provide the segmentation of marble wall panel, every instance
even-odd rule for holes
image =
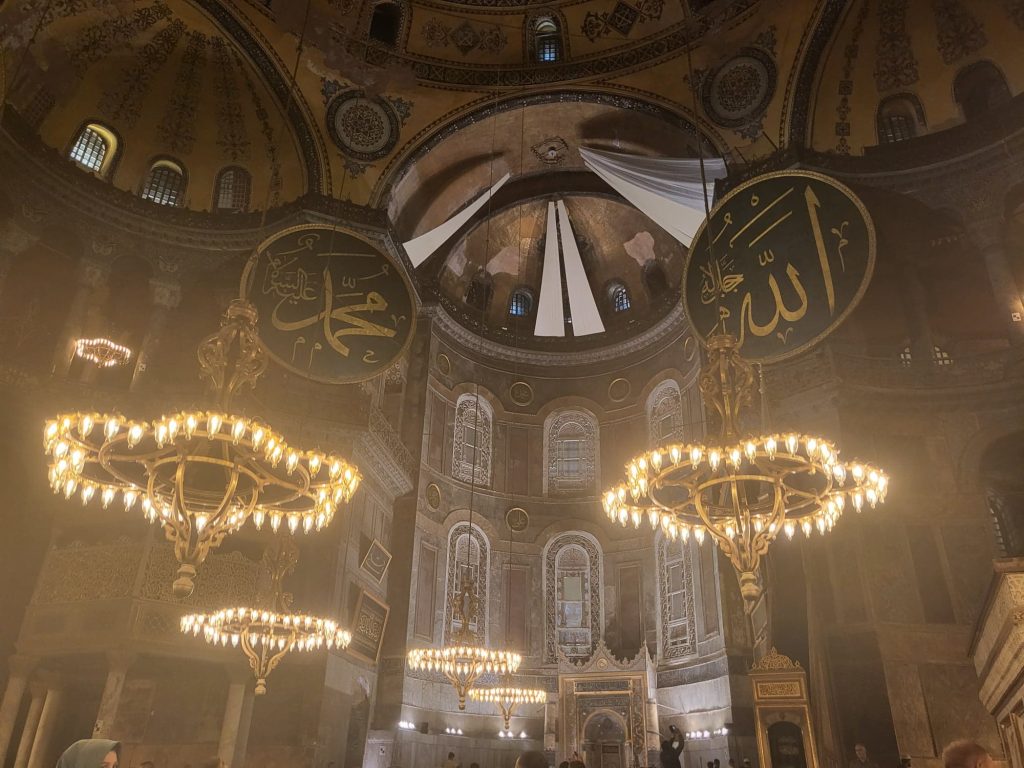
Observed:
[[[978,693],[978,681],[973,667],[968,664],[921,664],[920,669],[920,679],[937,751],[955,739],[968,738],[975,739],[995,756],[1002,755],[1002,748],[995,722],[982,706]]]
[[[890,706],[900,751],[915,757],[934,755],[935,749],[917,665],[902,663],[886,663],[885,668],[885,677],[888,688]]]

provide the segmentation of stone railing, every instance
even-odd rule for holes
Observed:
[[[981,615],[977,623],[970,652],[981,684],[980,697],[987,710],[1001,722],[1024,700],[1024,686],[1020,679],[1020,660],[1024,652],[1024,558],[1009,558],[994,561],[995,571]]]

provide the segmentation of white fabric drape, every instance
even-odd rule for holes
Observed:
[[[466,223],[509,180],[511,173],[506,173],[500,180],[461,211],[433,229],[403,244],[407,254],[414,268],[419,266]]]
[[[587,167],[598,175],[625,198],[685,246],[689,247],[698,229],[705,218],[704,197],[705,191],[701,182],[700,161],[696,159],[654,158],[581,148],[580,153]],[[727,175],[724,159],[711,158],[704,161],[707,194],[709,203],[713,202],[714,181]]]
[[[558,199],[557,206],[559,229],[561,239],[564,268],[574,336],[589,335],[605,331],[582,261],[564,202]]]
[[[548,202],[544,257],[541,286],[535,329],[535,336],[556,337],[563,337],[565,333],[560,262],[556,224],[555,204]]]

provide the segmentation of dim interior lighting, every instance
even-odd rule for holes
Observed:
[[[216,409],[172,412],[152,421],[130,420],[117,413],[67,413],[45,422],[44,448],[49,457],[49,481],[54,492],[69,498],[78,492],[84,505],[97,497],[105,509],[120,495],[126,509],[138,508],[150,522],[161,526],[174,547],[179,566],[173,594],[184,598],[193,592],[196,570],[212,548],[251,519],[254,526],[308,533],[328,526],[341,504],[349,502],[361,479],[357,468],[338,456],[296,448],[262,422],[228,412],[231,396],[242,386],[253,386],[267,365],[267,356],[255,333],[256,311],[250,304],[236,299],[226,312],[221,328],[198,345],[202,374],[212,383],[218,400]]]
[[[504,730],[510,732],[510,721],[515,712],[517,706],[521,704],[541,704],[547,702],[547,694],[545,690],[517,687],[506,681],[503,685],[472,688],[469,692],[469,697],[475,701],[492,703],[497,705],[503,718]]]
[[[671,444],[637,456],[626,465],[625,482],[605,492],[602,503],[609,520],[638,528],[644,519],[673,541],[694,537],[700,544],[709,534],[739,572],[741,590],[748,613],[761,595],[758,573],[760,560],[781,530],[791,539],[798,528],[809,537],[815,529],[820,535],[830,532],[846,508],[858,511],[885,501],[889,478],[882,470],[862,462],[843,463],[839,458],[839,448],[828,440],[791,432],[743,437],[738,430],[741,408],[753,399],[755,376],[752,366],[740,356],[736,338],[719,332],[708,339],[709,358],[700,383],[707,411],[720,415],[721,427],[716,443]]]
[[[86,339],[82,338],[75,341],[75,355],[104,368],[125,365],[131,359],[132,353],[131,349],[105,338],[94,338]]]
[[[266,678],[286,654],[292,651],[310,651],[348,647],[352,638],[350,632],[339,627],[335,621],[305,614],[291,612],[291,595],[284,592],[282,584],[284,577],[293,572],[298,560],[298,549],[291,538],[282,532],[263,558],[274,590],[268,607],[231,607],[208,613],[187,614],[180,619],[180,631],[187,635],[200,636],[212,645],[240,647],[247,658],[256,677],[255,695],[266,693]]]

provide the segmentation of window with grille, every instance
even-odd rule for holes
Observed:
[[[479,311],[483,311],[487,309],[492,298],[493,288],[488,276],[484,274],[480,274],[473,278],[468,287],[465,296],[465,301],[467,305]]]
[[[509,311],[510,316],[515,317],[527,317],[530,313],[532,309],[532,296],[527,290],[520,289],[513,292],[510,302]]]
[[[561,40],[558,28],[553,19],[546,17],[537,21],[535,25],[535,54],[538,62],[555,62],[561,58]]]
[[[933,359],[935,364],[939,366],[949,366],[953,364],[953,360],[949,353],[936,345],[933,348]]]
[[[628,291],[624,285],[620,284],[613,284],[609,289],[609,294],[614,312],[621,312],[628,311],[631,307],[631,303]]]
[[[150,170],[141,194],[143,198],[163,205],[176,206],[180,204],[184,189],[184,176],[180,167],[168,161],[159,161]]]
[[[217,210],[236,211],[243,211],[248,209],[251,190],[251,178],[249,173],[241,168],[234,167],[225,169],[218,176],[215,200]]]
[[[882,143],[894,143],[910,139],[915,136],[914,124],[909,116],[902,114],[887,114],[881,117],[880,126],[880,137]]]
[[[581,411],[562,411],[548,417],[545,424],[547,476],[546,491],[553,493],[577,494],[592,491],[596,474],[597,458],[597,421],[590,415]]]
[[[82,129],[70,151],[69,158],[89,170],[99,173],[104,168],[104,163],[111,149],[107,139],[96,127],[89,125]]]
[[[910,347],[906,347],[900,352],[899,357],[900,362],[903,367],[910,367],[912,363],[912,355]]]

